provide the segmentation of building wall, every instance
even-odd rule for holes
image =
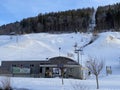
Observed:
[[[71,77],[79,79],[82,79],[82,73],[80,67],[77,67],[73,68],[68,68],[66,74],[67,72],[67,77]]]
[[[1,68],[5,68],[7,70],[5,71],[12,72],[9,74],[12,74],[14,76],[19,76],[26,77],[24,76],[29,77],[50,77],[48,76],[47,76],[46,72],[47,74],[47,71],[51,72],[49,74],[53,74],[53,68],[57,68],[59,67],[49,67],[51,68],[47,67],[40,67],[40,65],[53,65],[55,64],[57,66],[57,63],[52,61],[52,63],[48,61],[2,61]],[[75,78],[82,79],[82,76],[81,67],[70,67],[72,68],[67,67],[66,70],[67,71],[63,73],[65,73],[64,75],[66,76],[63,76],[68,78],[70,77]],[[13,67],[28,68],[30,68],[30,73],[13,73]],[[70,65],[69,64],[72,64],[70,63],[68,63],[68,64],[68,66],[72,66]],[[66,65],[68,61],[69,62],[69,61],[69,59],[67,62],[66,60]],[[49,70],[46,69],[49,68]],[[73,66],[74,64],[72,63]],[[52,76],[50,75],[51,78]],[[77,65],[79,65],[78,63]]]
[[[2,64],[1,68],[2,66],[2,68],[6,68],[6,70],[10,71],[14,76],[28,76],[37,77],[38,76],[39,73],[40,75],[40,69],[39,65],[42,64],[46,64],[49,62],[41,61],[3,61]],[[21,73],[15,73],[13,74],[12,71],[13,73],[12,69],[13,71],[13,67],[27,68],[30,68],[30,73],[29,74]],[[37,76],[36,75],[37,73]]]

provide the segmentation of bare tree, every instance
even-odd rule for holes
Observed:
[[[2,86],[1,86],[0,90],[2,89],[3,90],[12,90],[10,77],[3,77],[1,81],[0,82]]]
[[[94,58],[89,58],[89,62],[87,62],[87,67],[91,73],[95,75],[96,79],[97,87],[97,89],[99,89],[99,85],[98,78],[99,75],[101,70],[102,70],[104,64],[103,61],[99,61],[98,59]]]

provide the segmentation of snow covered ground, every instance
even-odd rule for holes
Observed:
[[[62,86],[62,82],[61,78],[27,78],[21,77],[23,78],[18,77],[20,78],[16,77],[12,77],[11,80],[11,85],[14,89],[15,88],[22,90],[96,90],[96,82],[94,78],[89,79],[85,80],[71,79],[64,79],[64,83]],[[120,90],[120,75],[111,75],[109,76],[104,76],[100,77],[99,81],[100,87],[100,89],[98,90]],[[77,89],[74,88],[77,87]]]
[[[73,33],[69,34],[47,34],[43,33],[41,34],[30,34],[19,36],[13,36],[11,40],[10,37],[11,36],[0,36],[0,60],[45,60],[46,58],[50,58],[59,55],[59,47],[61,47],[60,55],[64,56],[67,56],[68,53],[70,53],[74,54],[74,45],[76,42],[81,46],[87,42],[91,39],[91,34],[82,34],[78,33],[78,34]]]
[[[92,36],[92,34],[81,33],[61,34],[50,34],[43,33],[39,34],[29,34],[18,36],[12,36],[12,40],[10,36],[0,36],[0,59],[1,61],[10,60],[46,60],[46,58],[49,58],[54,57],[59,55],[68,57],[68,53],[73,54],[73,56],[68,58],[71,58],[77,61],[77,56],[74,52],[74,47],[75,43],[77,43],[79,48],[80,47],[86,44],[91,40]],[[106,76],[105,71],[105,67],[104,68],[101,75],[100,76],[100,90],[120,90],[120,42],[120,33],[118,32],[104,32],[106,33],[102,33],[98,34],[98,38],[91,44],[87,46],[83,49],[82,62],[83,65],[89,58],[89,56],[92,57],[96,57],[101,60],[104,60],[105,64],[105,66],[110,66],[112,67],[112,75]],[[64,80],[64,85],[61,84],[61,79],[59,78],[51,78],[53,79],[45,78],[17,78],[15,77],[11,78],[12,86],[14,87],[21,88],[25,88],[33,90],[74,90],[73,87],[74,84],[79,84],[79,83],[86,87],[87,87],[92,90],[96,89],[96,85],[95,78],[92,76],[87,79],[88,80],[67,79]],[[61,47],[60,54],[59,51],[59,47]]]

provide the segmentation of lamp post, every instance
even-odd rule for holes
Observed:
[[[60,53],[61,47],[59,47],[59,55],[60,57]]]

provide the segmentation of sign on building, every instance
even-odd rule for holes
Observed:
[[[12,71],[13,69],[13,73],[17,74],[18,72],[18,74],[23,73],[27,73],[25,74],[30,73],[30,68],[23,68],[17,67],[13,67]]]

